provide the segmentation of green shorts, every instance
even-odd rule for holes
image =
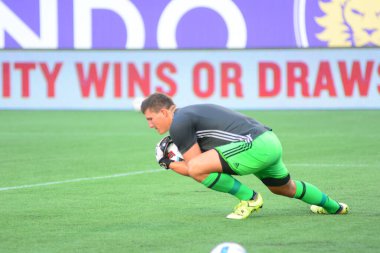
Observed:
[[[230,143],[222,146],[216,147],[215,149],[219,154],[224,173],[239,175],[243,175],[254,174],[268,186],[278,186],[286,184],[290,178],[288,170],[282,160],[282,147],[280,142],[276,135],[271,131],[266,131],[251,142],[248,143],[243,141]]]

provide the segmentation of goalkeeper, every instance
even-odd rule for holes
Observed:
[[[240,200],[233,212],[226,216],[230,219],[245,219],[252,213],[259,210],[263,205],[263,199],[261,195],[235,179],[232,175],[248,175],[253,174],[261,180],[269,189],[272,193],[298,199],[311,205],[311,212],[322,214],[347,214],[349,209],[347,205],[336,201],[332,199],[313,185],[304,181],[293,180],[282,160],[282,145],[272,129],[253,119],[231,110],[217,105],[208,104],[192,105],[178,109],[171,98],[161,93],[154,93],[143,101],[141,109],[147,120],[150,128],[155,128],[160,135],[169,131],[170,136],[163,139],[156,148],[156,157],[161,166],[174,171],[182,175],[191,177],[200,183],[213,190],[231,194]],[[166,148],[173,141],[183,155],[184,161],[176,162],[170,160],[165,152]]]

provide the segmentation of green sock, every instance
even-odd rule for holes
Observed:
[[[207,178],[202,181],[202,184],[211,189],[221,192],[228,193],[236,197],[241,200],[250,200],[255,194],[255,192],[251,189],[240,182],[231,176],[227,174],[219,173],[211,173]]]
[[[315,205],[323,207],[327,212],[332,213],[336,213],[340,208],[340,206],[338,202],[334,200],[329,198],[325,193],[321,192],[318,188],[313,185],[306,182],[305,182],[294,180],[296,184],[296,193],[294,197],[295,198],[299,199],[302,201],[312,205]]]

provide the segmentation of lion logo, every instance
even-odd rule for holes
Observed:
[[[325,29],[321,33],[317,34],[317,38],[328,43],[328,47],[363,47],[380,46],[380,0],[332,0],[328,1],[320,1],[319,5],[321,9],[325,14],[324,16],[315,18],[317,23]]]

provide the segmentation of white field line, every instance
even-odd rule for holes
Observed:
[[[79,178],[67,180],[50,182],[41,183],[26,185],[13,186],[9,187],[4,187],[0,188],[0,191],[5,191],[21,189],[28,188],[40,187],[54,185],[79,182],[101,180],[121,177],[125,177],[135,175],[151,173],[160,172],[165,170],[159,169],[153,169],[151,170],[146,170],[129,172],[125,173],[115,174],[103,176],[83,178]],[[325,163],[327,164],[309,163],[290,163],[285,165],[289,168],[294,167],[302,167],[309,168],[307,167],[320,168],[325,167],[338,168],[336,167],[342,168],[365,167],[379,167],[379,165],[359,164],[337,164],[333,163],[331,164]]]
[[[21,189],[39,187],[62,184],[80,182],[87,181],[91,181],[108,179],[121,177],[125,177],[135,175],[151,173],[160,172],[165,170],[157,169],[153,169],[155,170],[146,170],[129,172],[125,173],[115,174],[103,176],[94,177],[80,178],[73,179],[60,181],[47,182],[27,185],[21,185],[17,186],[5,187],[0,188],[0,191],[5,191]]]
[[[379,165],[361,164],[343,164],[345,163],[337,164],[330,164],[326,163],[322,164],[314,163],[288,163],[290,164],[285,163],[286,166],[290,168],[293,167],[306,167],[304,168],[310,167],[314,167],[312,168],[319,167],[325,167],[338,168],[336,167],[346,168],[365,167],[379,167]]]

